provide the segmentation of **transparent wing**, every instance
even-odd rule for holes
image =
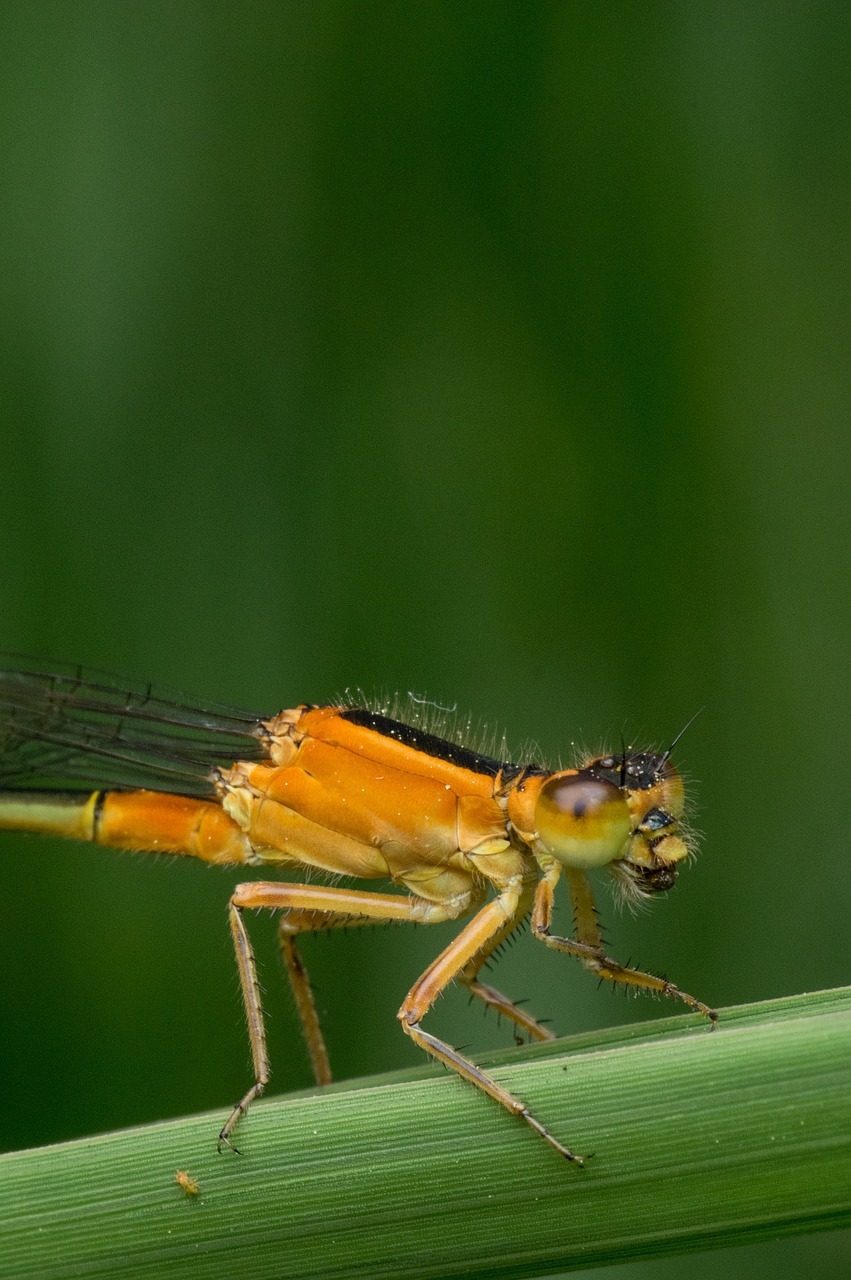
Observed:
[[[262,760],[265,754],[257,735],[259,717],[253,713],[212,703],[191,703],[173,690],[132,682],[97,670],[58,664],[45,667],[18,655],[0,654],[0,787],[54,789],[70,786],[149,788],[199,796],[211,794],[210,772],[215,765],[230,765],[236,760]]]

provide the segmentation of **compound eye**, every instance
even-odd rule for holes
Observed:
[[[630,814],[626,798],[614,783],[580,774],[553,777],[544,784],[536,803],[535,816],[538,835],[547,850],[563,865],[579,868],[603,866],[622,856],[626,844],[632,833]]]

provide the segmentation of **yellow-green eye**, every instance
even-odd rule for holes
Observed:
[[[615,784],[607,780],[592,778],[581,774],[555,776],[544,784],[536,803],[535,818],[538,835],[547,850],[563,865],[580,868],[603,866],[620,857],[632,832],[629,809],[625,796]]]

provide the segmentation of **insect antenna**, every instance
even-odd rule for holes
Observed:
[[[697,710],[679,732],[663,755],[660,762],[660,768],[664,766],[668,761],[673,751],[686,732],[706,707],[702,707]]]

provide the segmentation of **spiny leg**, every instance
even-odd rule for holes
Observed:
[[[507,997],[496,988],[475,979],[465,983],[460,979],[458,980],[470,990],[471,994],[482,1000],[486,1006],[494,1009],[498,1015],[505,1017],[530,1038],[539,1041],[550,1041],[557,1038],[551,1029],[540,1022],[522,1007]],[[523,1044],[522,1036],[515,1035],[515,1043]]]
[[[423,1030],[419,1024],[437,998],[481,952],[488,952],[511,923],[511,928],[517,924],[523,892],[522,883],[510,883],[498,897],[484,906],[446,949],[429,967],[410,991],[397,1015],[404,1030],[420,1047],[483,1091],[513,1114],[521,1118],[545,1139],[560,1155],[582,1166],[583,1160],[554,1138],[532,1114],[526,1105],[475,1064],[443,1041]]]
[[[331,1083],[332,1077],[330,1062],[308,972],[297,946],[297,939],[300,934],[360,926],[375,923],[375,918],[345,916],[337,917],[315,911],[302,911],[290,910],[282,917],[279,928],[279,942],[281,955],[289,980],[316,1083],[321,1086]]]
[[[332,1079],[331,1067],[309,977],[296,945],[296,935],[302,930],[291,928],[292,916],[299,917],[299,913],[292,913],[281,921],[279,936],[281,954],[289,980],[316,1083],[321,1086],[329,1084]]]
[[[665,979],[621,964],[606,954],[602,941],[594,902],[587,876],[582,870],[565,868],[571,895],[577,936],[576,940],[551,935],[549,931],[552,917],[553,893],[561,868],[555,866],[546,870],[536,890],[532,922],[533,935],[552,949],[578,957],[586,969],[596,973],[602,979],[654,992],[680,1000],[709,1019],[713,1030],[718,1020],[717,1012]]]
[[[483,948],[464,968],[457,977],[458,983],[466,987],[472,995],[482,1000],[486,1006],[492,1008],[500,1015],[505,1017],[530,1038],[540,1041],[547,1041],[555,1039],[554,1033],[521,1007],[492,986],[479,980],[477,975],[503,941],[518,927],[530,910],[534,895],[534,885],[526,885],[519,901],[517,911],[493,937],[487,947]]]
[[[323,919],[341,925],[348,916],[355,923],[371,920],[382,922],[439,922],[463,913],[469,906],[469,896],[462,895],[443,903],[431,903],[422,899],[276,882],[256,881],[237,886],[229,903],[229,916],[250,1040],[255,1081],[232,1111],[219,1136],[218,1149],[226,1145],[235,1150],[230,1135],[253,1101],[262,1093],[269,1078],[269,1062],[255,958],[243,917],[245,909],[266,909],[290,911],[315,918],[313,927]],[[309,993],[309,983],[304,972],[304,983]],[[316,1019],[316,1025],[323,1051],[324,1047]]]

